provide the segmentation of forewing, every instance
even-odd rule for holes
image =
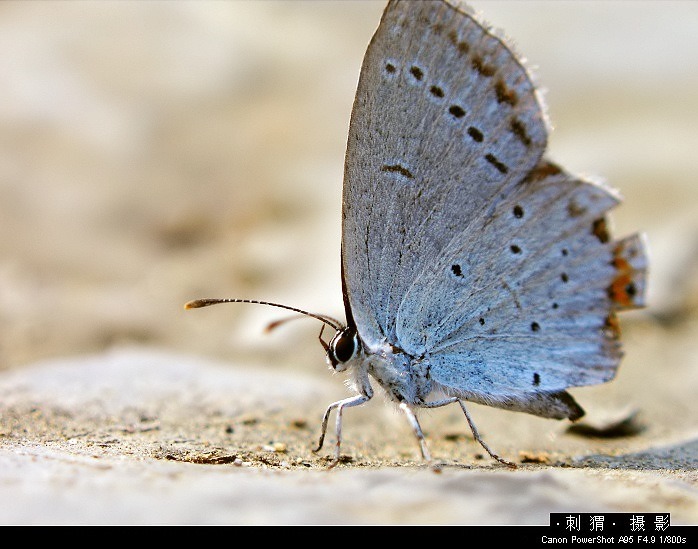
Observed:
[[[507,196],[538,163],[546,144],[547,133],[544,118],[533,84],[521,64],[503,43],[468,14],[441,1],[389,2],[364,59],[351,119],[346,157],[343,204],[342,267],[348,309],[363,341],[370,345],[383,339],[396,346],[416,347],[421,341],[418,318],[398,336],[396,320],[408,294],[412,296],[428,286],[431,280],[423,277],[424,267],[439,262],[456,235],[500,196]]]

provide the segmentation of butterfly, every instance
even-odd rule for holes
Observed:
[[[419,443],[423,459],[431,463],[431,457],[416,411],[454,404],[461,408],[476,440],[497,462],[514,465],[492,451],[480,436],[464,402],[468,401],[548,418],[576,420],[585,413],[567,389],[604,383],[614,378],[622,356],[617,311],[645,306],[647,263],[644,238],[640,233],[615,241],[610,235],[605,215],[622,200],[607,186],[575,177],[545,157],[548,132],[542,101],[526,69],[504,41],[484,27],[466,7],[443,1],[390,0],[366,52],[352,111],[346,154],[342,204],[341,273],[346,322],[285,305],[249,299],[205,299],[188,302],[187,309],[225,302],[242,302],[272,305],[316,318],[335,332],[328,344],[321,340],[331,369],[348,374],[355,395],[330,404],[324,413],[317,451],[323,446],[331,413],[336,411],[334,466],[340,461],[343,410],[364,404],[373,397],[376,382],[405,415]]]

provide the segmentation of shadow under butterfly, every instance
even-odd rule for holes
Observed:
[[[348,373],[355,395],[330,404],[324,415],[317,452],[323,445],[331,412],[336,410],[334,467],[340,460],[342,410],[368,402],[374,394],[370,379],[375,380],[404,412],[419,442],[423,459],[431,459],[415,410],[459,404],[478,443],[498,462],[515,466],[493,452],[481,438],[464,403],[468,401],[548,418],[577,420],[585,413],[566,389],[609,382],[615,375],[622,355],[616,311],[644,306],[647,262],[642,235],[611,240],[604,215],[621,200],[610,188],[572,176],[544,157],[548,132],[542,102],[525,68],[502,40],[491,33],[465,7],[438,0],[413,2],[390,0],[365,54],[350,122],[343,188],[341,263],[346,322],[281,304],[245,299],[200,299],[185,304],[186,309],[226,302],[271,305],[315,318],[336,331],[328,344],[322,340],[331,369]]]

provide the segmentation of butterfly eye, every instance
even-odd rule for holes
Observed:
[[[358,340],[356,332],[350,328],[346,328],[335,335],[329,344],[328,353],[328,358],[332,366],[336,369],[338,365],[344,364],[350,360],[355,356],[358,349]]]

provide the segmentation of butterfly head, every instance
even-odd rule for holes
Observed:
[[[350,362],[358,355],[360,348],[360,343],[356,329],[350,326],[344,327],[338,330],[330,341],[326,348],[327,354],[327,360],[330,366],[336,371],[341,372],[347,369]]]

